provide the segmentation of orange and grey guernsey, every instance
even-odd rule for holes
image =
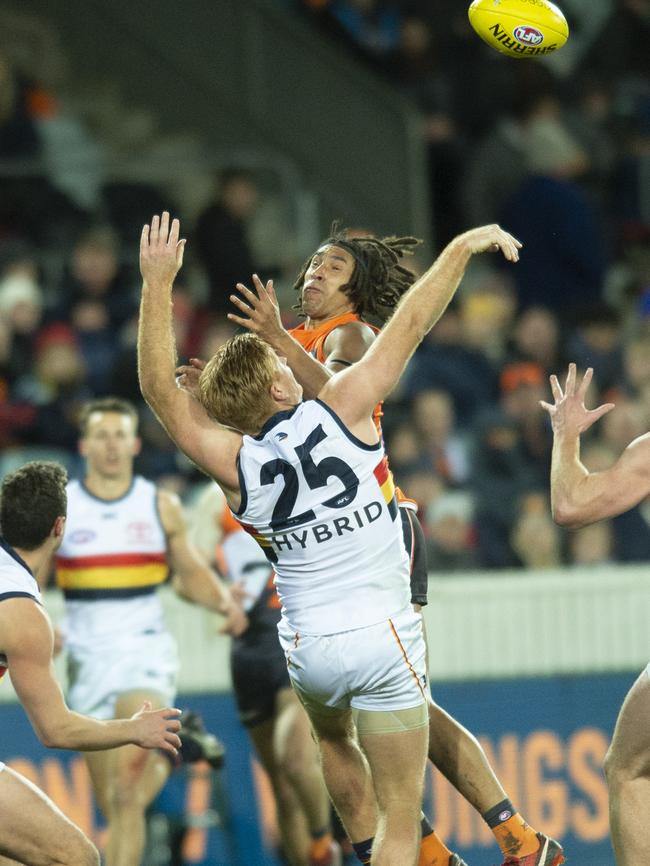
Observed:
[[[140,477],[135,477],[127,493],[117,500],[106,500],[93,496],[79,480],[68,484],[68,517],[64,539],[56,559],[56,582],[68,600],[122,599],[153,593],[167,577],[166,539],[157,510],[157,492],[154,484]]]
[[[360,322],[372,330],[375,334],[379,333],[380,329],[362,320],[355,312],[349,312],[328,319],[317,327],[312,329],[306,329],[304,322],[289,331],[292,337],[321,364],[325,364],[327,360],[324,349],[325,342],[330,333],[339,327],[352,322]],[[400,506],[418,510],[416,501],[406,496],[400,488],[396,486],[394,488],[397,501]],[[373,419],[379,435],[383,438],[381,423],[381,418],[383,414],[383,403],[379,402],[373,410]]]

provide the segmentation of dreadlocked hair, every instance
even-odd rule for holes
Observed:
[[[356,313],[364,320],[374,319],[382,323],[389,317],[401,297],[415,281],[415,275],[399,261],[406,256],[413,255],[415,249],[422,241],[411,236],[399,237],[392,236],[383,238],[350,236],[336,221],[331,227],[331,236],[322,243],[320,247],[328,245],[339,246],[351,253],[355,260],[355,266],[350,282],[341,289],[350,300]],[[303,265],[293,289],[301,293],[306,273],[312,260],[313,256]],[[300,298],[293,308],[302,313],[302,303]]]

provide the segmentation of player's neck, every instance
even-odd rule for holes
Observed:
[[[54,548],[49,538],[48,540],[34,550],[26,550],[16,547],[14,549],[28,567],[34,576],[38,575],[45,563],[51,559]]]
[[[305,327],[305,330],[315,330],[319,328],[329,321],[354,312],[354,309],[350,306],[338,309],[314,316],[307,316],[304,323]]]
[[[116,476],[105,476],[95,471],[89,469],[84,480],[84,485],[91,494],[101,499],[112,500],[121,498],[127,493],[133,481],[133,477],[132,473]]]

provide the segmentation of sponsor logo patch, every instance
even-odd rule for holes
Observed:
[[[69,537],[69,541],[73,544],[84,544],[88,543],[96,538],[97,534],[94,530],[88,529],[79,529],[72,532]]]

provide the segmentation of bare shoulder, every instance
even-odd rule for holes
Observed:
[[[40,651],[51,654],[53,635],[50,619],[44,608],[34,599],[30,597],[16,597],[0,601],[0,633],[2,637],[0,643],[0,649],[9,657],[17,652],[24,653],[32,653]]]
[[[369,325],[361,321],[351,321],[338,326],[331,331],[326,338],[323,346],[325,357],[329,359],[340,355],[340,360],[347,361],[353,363],[363,356],[376,337],[374,329]]]

